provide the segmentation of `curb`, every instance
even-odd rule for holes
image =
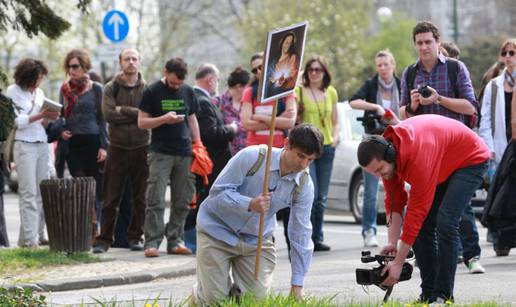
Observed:
[[[88,289],[113,286],[149,282],[158,279],[167,279],[193,275],[195,275],[196,269],[195,261],[178,267],[166,270],[157,270],[143,271],[125,274],[116,274],[104,276],[83,278],[74,278],[53,280],[31,283],[24,283],[8,286],[7,289],[10,290],[20,287],[26,289],[30,289],[36,292],[55,292]]]

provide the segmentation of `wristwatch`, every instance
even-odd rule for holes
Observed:
[[[440,95],[438,95],[436,101],[434,103],[439,105],[441,102],[442,96]]]

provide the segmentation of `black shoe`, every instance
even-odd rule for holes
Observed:
[[[142,251],[144,249],[143,245],[141,241],[132,241],[134,242],[129,242],[129,249],[132,251]]]
[[[314,250],[315,252],[322,251],[330,251],[331,247],[323,243],[315,243],[314,246]]]
[[[98,244],[93,247],[92,251],[94,254],[98,254],[107,252],[108,248],[108,247],[102,244]]]

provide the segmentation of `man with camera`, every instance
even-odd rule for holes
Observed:
[[[489,150],[485,144],[473,131],[457,121],[439,115],[422,115],[407,119],[394,126],[387,127],[383,136],[368,136],[358,147],[358,160],[361,166],[374,175],[382,178],[386,193],[385,205],[388,223],[388,244],[382,249],[381,254],[396,257],[386,264],[383,273],[388,275],[381,285],[390,286],[397,284],[405,259],[412,247],[420,270],[422,294],[419,299],[426,302],[442,302],[453,299],[454,278],[456,270],[459,239],[458,228],[464,211],[487,168]],[[410,196],[405,189],[405,181],[411,185]]]
[[[440,35],[439,30],[433,23],[424,21],[417,24],[413,30],[413,39],[419,58],[416,63],[406,68],[401,79],[401,101],[400,114],[402,118],[423,114],[438,114],[457,120],[473,129],[474,120],[478,107],[468,69],[461,61],[445,57],[440,51]],[[463,243],[463,260],[471,273],[484,273],[485,271],[479,261],[481,250],[479,244],[479,237],[472,208],[469,203],[465,210],[460,230]]]

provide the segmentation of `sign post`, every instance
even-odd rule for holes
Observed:
[[[129,30],[129,21],[125,13],[117,10],[110,10],[105,16],[103,20],[102,25],[103,32],[106,37],[107,38],[114,43],[119,43],[125,39],[128,34]]]
[[[118,56],[123,49],[127,47],[127,45],[120,43],[125,40],[129,31],[129,21],[126,14],[118,10],[111,10],[106,13],[102,23],[102,29],[104,36],[111,42],[101,44],[97,50],[97,57],[101,63],[102,76],[105,80],[107,74],[106,71],[106,62],[112,62],[115,71]]]

